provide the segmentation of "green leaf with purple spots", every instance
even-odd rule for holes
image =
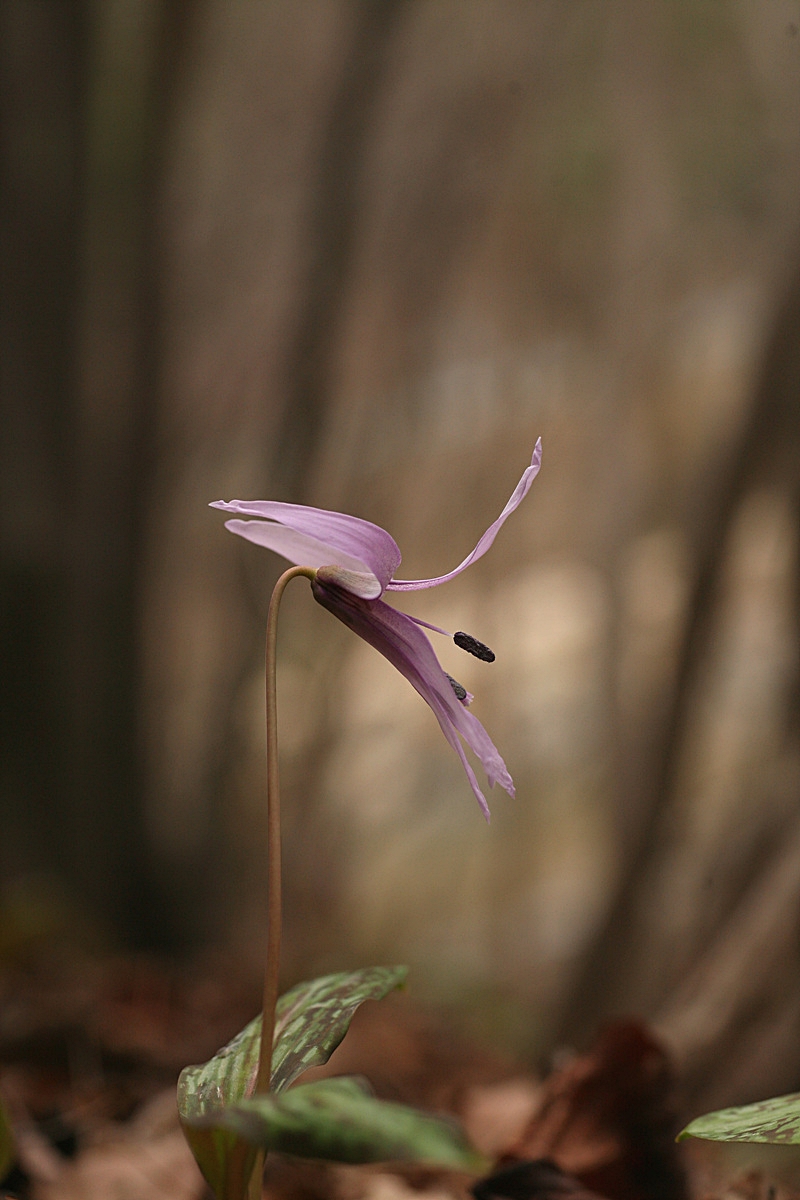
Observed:
[[[358,1007],[367,999],[381,999],[395,989],[404,986],[408,969],[403,966],[376,967],[331,975],[298,985],[279,999],[276,1014],[276,1028],[272,1062],[271,1092],[281,1092],[304,1071],[312,1066],[324,1064],[342,1040]]]
[[[218,1113],[207,1121],[236,1135],[252,1146],[305,1158],[350,1163],[385,1162],[410,1162],[476,1173],[486,1170],[489,1163],[471,1146],[458,1124],[403,1105],[376,1100],[361,1081],[343,1076],[298,1086],[281,1094],[256,1095]]]
[[[283,1092],[296,1077],[310,1067],[326,1063],[345,1035],[356,1009],[367,999],[380,999],[405,982],[407,967],[393,966],[338,973],[298,984],[278,1000],[272,1062],[271,1093]],[[235,1195],[227,1180],[227,1169],[239,1138],[212,1118],[249,1097],[255,1084],[260,1050],[261,1020],[260,1014],[207,1063],[184,1068],[178,1082],[178,1108],[184,1132],[203,1174],[218,1196]]]
[[[696,1118],[679,1134],[678,1141],[690,1137],[719,1142],[750,1143],[763,1143],[781,1145],[800,1144],[800,1093],[793,1093],[742,1106],[719,1110]]]

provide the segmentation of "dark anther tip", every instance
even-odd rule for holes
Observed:
[[[453,640],[457,646],[481,660],[487,662],[491,662],[495,661],[495,654],[490,648],[470,635],[464,632],[455,632]]]
[[[466,700],[467,696],[467,692],[463,685],[461,684],[445,671],[446,677],[450,683],[457,699],[462,702]]]

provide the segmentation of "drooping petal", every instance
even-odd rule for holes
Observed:
[[[226,523],[226,528],[252,541],[275,551],[297,565],[310,566],[336,565],[354,573],[353,585],[357,595],[371,599],[382,594],[401,561],[400,551],[395,541],[386,531],[370,522],[345,514],[282,502],[233,500],[229,502],[215,501],[210,506],[228,512],[266,519],[253,521],[233,520]]]
[[[433,587],[448,581],[461,573],[469,566],[483,556],[491,546],[500,528],[511,513],[515,511],[527,494],[540,468],[541,462],[541,439],[537,439],[531,462],[524,472],[513,493],[500,515],[484,533],[473,550],[456,568],[444,575],[429,579],[405,581],[393,579],[387,586],[389,591],[411,591]]]
[[[437,659],[431,643],[414,620],[380,600],[363,600],[341,585],[336,572],[322,567],[311,585],[315,599],[391,662],[410,682],[432,709],[447,740],[459,756],[473,791],[485,815],[489,819],[488,805],[466,756],[460,738],[470,746],[484,767],[491,787],[497,782],[513,797],[513,782],[499,753],[481,724],[456,697],[451,684]]]

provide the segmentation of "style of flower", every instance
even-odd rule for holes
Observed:
[[[215,501],[210,507],[258,519],[228,519],[225,528],[256,544],[275,551],[294,564],[313,569],[312,592],[316,600],[384,656],[412,684],[434,712],[446,739],[458,754],[475,795],[488,821],[490,810],[462,746],[461,738],[474,752],[484,768],[490,786],[498,783],[513,797],[514,784],[502,758],[481,723],[467,709],[473,697],[443,670],[423,627],[453,638],[458,646],[489,662],[495,657],[486,645],[461,632],[453,634],[396,610],[381,599],[385,592],[415,591],[434,587],[453,579],[488,551],[505,520],[521,504],[541,466],[541,444],[538,440],[529,464],[499,517],[491,524],[468,556],[450,572],[434,578],[408,581],[394,578],[401,561],[400,549],[387,531],[361,518],[306,506],[272,501]]]

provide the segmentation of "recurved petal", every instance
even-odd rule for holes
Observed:
[[[317,539],[275,523],[256,520],[233,519],[224,523],[226,529],[245,538],[253,543],[277,552],[294,564],[316,569],[321,566],[332,566],[335,560],[339,571],[346,576],[356,594],[368,599],[378,598],[382,591],[381,584],[375,574],[367,568],[365,563]]]
[[[469,566],[485,554],[492,545],[499,530],[510,514],[515,511],[527,494],[541,466],[541,439],[537,439],[531,462],[524,472],[509,500],[499,516],[484,533],[473,550],[458,566],[448,573],[435,578],[419,580],[393,580],[388,585],[388,590],[399,591],[418,590],[433,587],[448,581],[461,573]]]
[[[460,738],[464,739],[482,763],[491,787],[497,782],[513,797],[513,782],[499,753],[481,724],[458,700],[428,638],[411,618],[379,600],[363,600],[338,585],[334,574],[322,567],[311,586],[315,599],[388,659],[415,688],[432,709],[447,740],[459,756],[473,791],[485,815],[489,819],[488,805],[465,754]]]
[[[325,565],[339,566],[369,579],[357,593],[367,598],[378,596],[383,592],[401,560],[399,548],[391,535],[373,523],[345,514],[282,502],[233,500],[213,502],[211,506],[227,512],[264,519],[257,521],[230,520],[225,527],[255,543],[273,550],[296,564],[314,568]]]

